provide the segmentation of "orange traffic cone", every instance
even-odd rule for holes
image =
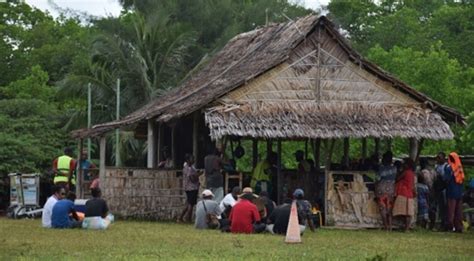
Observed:
[[[301,238],[299,225],[297,208],[296,203],[294,200],[291,206],[290,216],[288,226],[287,232],[285,240],[285,243],[302,243]]]

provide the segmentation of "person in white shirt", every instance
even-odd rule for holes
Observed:
[[[53,195],[49,197],[45,204],[43,208],[42,217],[42,226],[46,228],[51,228],[51,222],[52,210],[57,201],[62,199],[65,197],[66,193],[65,189],[63,187],[59,186],[53,186]]]
[[[232,189],[232,192],[227,194],[220,203],[219,206],[222,212],[225,213],[226,217],[228,217],[229,212],[230,214],[230,210],[237,202],[238,196],[241,192],[241,191],[240,187],[237,186]]]

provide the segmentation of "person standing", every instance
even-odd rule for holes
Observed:
[[[417,222],[421,227],[425,229],[429,219],[429,201],[430,193],[428,185],[426,184],[427,182],[424,175],[420,175],[418,178],[418,181],[416,185],[417,197],[418,209],[417,218]]]
[[[42,217],[42,226],[46,228],[51,228],[51,220],[52,212],[53,208],[57,201],[61,200],[65,197],[66,193],[64,188],[60,186],[53,186],[53,195],[48,198],[43,208]]]
[[[391,151],[387,151],[382,157],[382,164],[379,168],[376,174],[375,193],[380,213],[382,217],[383,225],[385,230],[391,230],[392,226],[392,210],[394,202],[395,192],[395,181],[397,173],[397,168],[392,165],[392,160],[393,156]]]
[[[213,152],[208,155],[204,159],[205,172],[206,182],[206,188],[213,192],[214,198],[215,201],[219,202],[223,199],[224,195],[223,184],[222,166],[221,153],[216,147]]]
[[[401,216],[404,222],[404,230],[407,232],[410,226],[411,219],[414,215],[414,184],[415,180],[414,167],[414,161],[410,158],[405,158],[403,164],[403,171],[401,175],[397,178],[396,187],[396,197],[393,210],[393,216]]]
[[[446,160],[446,156],[444,152],[438,152],[436,159],[437,163],[435,167],[435,177],[433,181],[433,201],[430,226],[430,229],[434,229],[437,215],[441,223],[440,226],[440,230],[445,230],[447,226],[447,209],[446,190],[445,173],[449,167],[449,166]]]
[[[462,233],[463,228],[462,219],[462,206],[463,184],[465,179],[464,174],[463,168],[459,157],[456,152],[451,152],[448,157],[448,161],[449,165],[446,169],[444,179],[447,183],[446,195],[447,199],[447,230]]]
[[[195,168],[194,163],[194,156],[186,153],[185,158],[185,162],[183,166],[183,184],[186,195],[187,201],[186,206],[177,221],[178,222],[182,222],[191,221],[193,209],[197,202],[198,193],[199,187],[199,176]]]
[[[83,149],[81,153],[79,164],[79,168],[83,170],[82,171],[83,179],[87,181],[92,179],[91,170],[93,170],[93,171],[97,168],[95,164],[89,160],[88,159],[88,154],[87,149]]]
[[[76,167],[76,160],[73,159],[73,150],[67,146],[64,150],[64,155],[57,158],[53,161],[53,165],[54,177],[53,181],[54,185],[62,186],[68,191],[74,191],[74,187],[76,183],[75,171]]]

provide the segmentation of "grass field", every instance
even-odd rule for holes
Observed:
[[[114,224],[106,231],[64,230],[41,229],[39,220],[13,220],[0,218],[0,260],[30,260],[34,259],[51,260],[65,259],[86,260],[96,259],[101,260],[123,259],[130,260],[154,259],[203,260],[228,260],[232,259],[269,260],[277,259],[288,260],[316,259],[345,260],[413,260],[474,260],[474,233],[470,232],[461,234],[429,232],[423,231],[405,233],[397,232],[388,233],[376,230],[363,230],[357,231],[326,229],[319,230],[315,233],[307,232],[303,237],[303,244],[287,245],[283,242],[284,237],[266,234],[256,235],[241,235],[225,234],[215,231],[197,231],[190,225],[150,222],[120,221]]]

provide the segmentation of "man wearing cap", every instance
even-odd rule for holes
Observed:
[[[312,221],[311,205],[308,200],[304,200],[304,191],[299,188],[294,191],[293,196],[297,206],[299,223],[302,225],[310,227],[311,231],[315,231],[314,225]]]
[[[219,219],[222,212],[217,202],[213,200],[214,196],[214,194],[209,190],[207,189],[202,192],[202,200],[197,203],[196,207],[196,211],[195,228],[200,229],[208,229],[209,227],[207,223],[207,214],[215,214]]]
[[[57,158],[53,161],[53,165],[54,177],[53,181],[54,185],[61,186],[67,188],[65,189],[73,191],[76,183],[75,171],[76,165],[76,160],[73,159],[73,152],[72,148],[66,147],[64,150],[64,155]]]
[[[239,196],[240,200],[235,205],[232,209],[229,218],[231,225],[231,229],[230,229],[232,233],[259,233],[264,231],[266,226],[262,223],[260,223],[261,219],[260,215],[256,206],[251,201],[257,197],[253,192],[251,188],[248,187],[243,189],[243,193]]]

